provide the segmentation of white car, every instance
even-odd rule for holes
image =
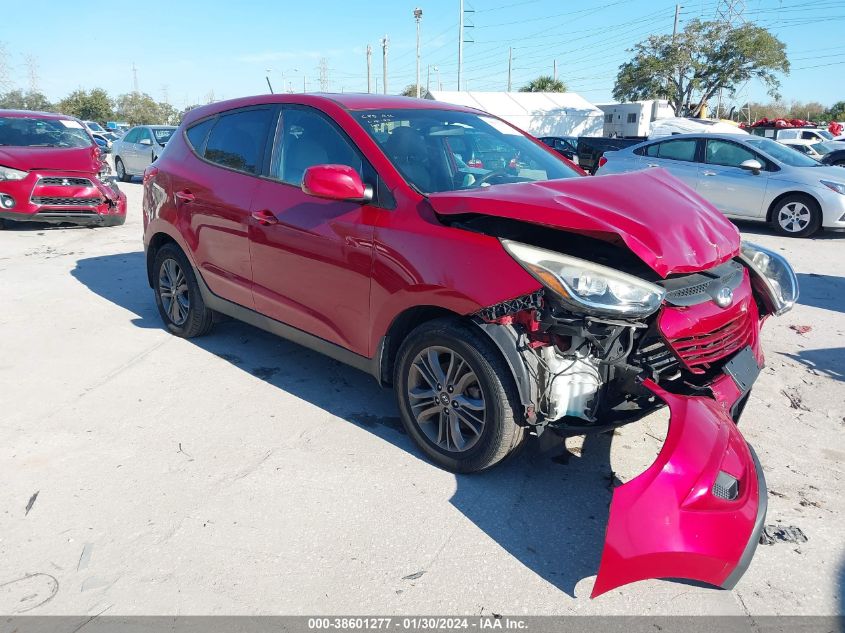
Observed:
[[[844,149],[831,141],[821,142],[814,140],[798,139],[782,140],[778,139],[779,142],[817,160],[821,160],[828,153],[842,149]]]
[[[813,159],[770,139],[754,135],[684,134],[644,142],[621,150],[604,153],[596,176],[654,168],[664,168],[700,194],[728,217],[769,222],[779,234],[795,237],[808,237],[821,228],[845,230],[845,175],[841,167],[823,165]]]

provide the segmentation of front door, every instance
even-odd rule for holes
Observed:
[[[374,205],[323,199],[306,194],[301,189],[302,176],[308,167],[326,163],[349,165],[358,171],[366,183],[373,183],[374,173],[360,152],[336,124],[316,109],[299,106],[284,106],[279,120],[269,178],[261,181],[253,197],[250,233],[255,309],[272,318],[366,356],[372,355],[368,345],[370,284],[372,264],[374,223],[383,210]]]
[[[769,174],[765,169],[756,174],[739,166],[746,160],[756,160],[765,166],[766,161],[750,149],[732,141],[720,139],[707,139],[704,155],[704,163],[700,169],[699,193],[726,215],[751,218],[761,218],[765,212],[763,205]]]

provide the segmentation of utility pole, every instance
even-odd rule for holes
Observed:
[[[556,81],[558,77],[557,63],[555,58],[555,60],[553,60],[553,79]]]
[[[327,59],[324,57],[320,58],[319,65],[319,76],[320,92],[328,92],[329,88],[328,63]]]
[[[509,47],[508,60],[507,85],[507,92],[510,92],[512,89],[512,47]]]
[[[675,9],[674,21],[673,32],[673,43],[677,35],[678,27],[679,23],[680,11],[682,7],[680,4],[676,4]]]
[[[367,74],[367,93],[372,93],[372,68],[371,70],[372,63],[372,46],[368,43],[366,50]]]
[[[413,12],[416,24],[416,98],[420,98],[421,94],[420,79],[420,34],[421,20],[423,12],[420,8],[415,8]]]
[[[719,0],[716,11],[717,16],[717,20],[722,22],[730,29],[734,28],[737,24],[741,24],[745,22],[744,16],[745,4],[745,0]],[[716,112],[716,118],[719,118],[722,105],[722,89],[719,88]]]
[[[461,89],[461,84],[463,60],[463,41],[464,19],[464,0],[459,0],[459,22],[458,45],[458,56],[457,79],[457,88],[459,92]]]
[[[305,73],[303,71],[303,93],[307,92],[307,77]]]
[[[134,61],[132,65],[133,81],[133,92],[138,93],[139,91],[139,86],[137,72],[137,68]]]
[[[36,58],[32,55],[25,55],[25,64],[27,68],[28,82],[28,89],[30,93],[35,93],[39,92],[38,64]]]
[[[388,87],[388,53],[389,39],[386,34],[381,40],[383,52],[383,94],[387,95]]]

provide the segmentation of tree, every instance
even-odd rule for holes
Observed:
[[[107,92],[100,88],[95,88],[89,91],[78,89],[63,99],[57,104],[57,108],[61,113],[77,117],[83,120],[92,120],[102,122],[109,120],[112,116],[113,103]]]
[[[412,97],[416,98],[416,83],[407,85],[404,89],[400,94],[401,96]],[[420,91],[420,98],[428,98],[428,92],[425,87],[421,86]]]
[[[20,90],[13,90],[1,95],[0,96],[0,108],[5,109],[15,109],[35,111],[48,111],[53,109],[54,107],[42,93],[29,91],[25,93]]]
[[[133,125],[166,124],[171,117],[175,120],[177,114],[175,109],[168,104],[158,103],[146,93],[134,92],[121,95],[115,100],[115,115],[121,120]]]
[[[521,92],[566,92],[567,88],[564,82],[549,75],[542,75],[518,89]]]
[[[613,93],[614,98],[624,101],[664,98],[668,100],[679,117],[696,114],[721,90],[733,98],[737,87],[752,79],[758,79],[766,86],[770,95],[777,99],[779,84],[777,73],[789,73],[789,64],[785,52],[785,45],[767,30],[751,23],[735,28],[721,22],[694,19],[675,37],[668,35],[652,36],[633,47],[634,58],[620,67]]]
[[[185,117],[187,113],[196,108],[201,107],[198,103],[193,105],[189,105],[184,108],[178,115],[178,119],[177,124],[181,124]]]
[[[831,106],[827,113],[827,117],[831,120],[838,121],[845,121],[845,101],[840,101]]]

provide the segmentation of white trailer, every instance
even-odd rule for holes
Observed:
[[[597,104],[597,107],[603,111],[604,115],[603,135],[607,137],[644,137],[648,135],[651,123],[656,120],[675,117],[675,113],[667,100],[648,100],[628,103]]]

